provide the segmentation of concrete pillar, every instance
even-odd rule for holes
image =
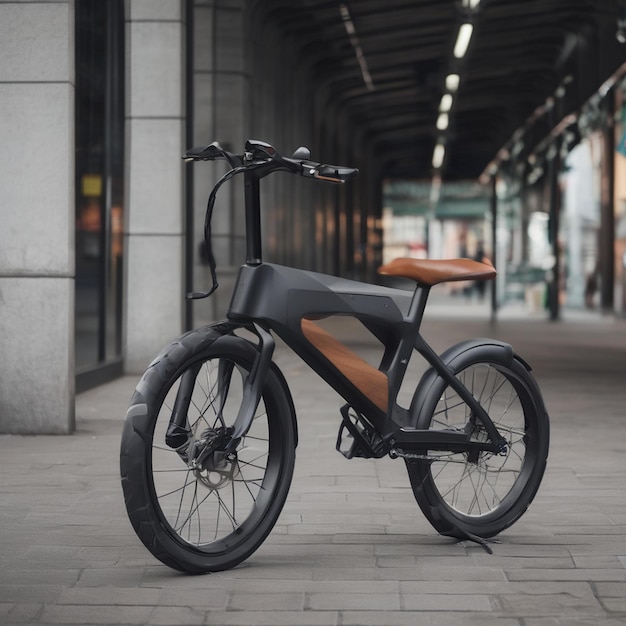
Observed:
[[[194,115],[192,133],[194,145],[204,145],[218,140],[223,147],[236,153],[242,152],[249,128],[249,76],[245,61],[246,42],[245,37],[246,2],[242,0],[194,0],[193,5],[193,105]],[[228,305],[237,269],[245,260],[245,246],[243,213],[243,179],[238,177],[221,188],[212,221],[214,255],[218,266],[219,290],[208,300],[197,300],[192,303],[193,323],[196,326],[224,317]],[[194,178],[193,203],[194,236],[193,241],[193,290],[206,291],[211,285],[209,269],[200,252],[204,240],[203,227],[207,198],[214,184],[229,169],[225,162],[191,164]]]
[[[74,427],[74,2],[50,3],[0,2],[0,135],[2,142],[0,153],[0,351],[3,360],[0,378],[0,433],[70,433]]]
[[[561,164],[560,150],[562,138],[558,137],[555,141],[554,156],[549,162],[549,179],[547,183],[549,187],[549,212],[548,235],[554,260],[554,264],[550,274],[548,285],[548,304],[550,320],[555,321],[560,319],[560,300],[561,254],[559,242],[561,203],[560,181],[559,180]]]
[[[127,92],[126,153],[128,173],[125,208],[126,273],[125,278],[125,367],[127,372],[136,373],[143,371],[161,347],[182,332],[184,303],[183,264],[183,196],[184,108],[183,86],[184,50],[183,0],[127,0]]]

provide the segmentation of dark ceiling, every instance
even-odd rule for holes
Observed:
[[[473,10],[465,6],[470,0],[304,0],[271,2],[273,16],[313,63],[316,84],[324,85],[337,107],[341,107],[376,146],[387,177],[428,178],[433,174],[432,160],[435,143],[445,143],[445,156],[440,172],[444,180],[477,179],[497,153],[562,84],[566,88],[551,111],[536,126],[537,142],[566,114],[577,110],[626,59],[626,45],[616,42],[617,21],[626,0],[482,0]],[[446,75],[456,72],[460,77],[444,132],[436,127],[442,95],[446,92]],[[465,57],[455,59],[453,51],[460,23],[471,21],[474,29]],[[351,38],[348,32],[351,24],[355,30]],[[372,85],[366,85],[368,71]]]

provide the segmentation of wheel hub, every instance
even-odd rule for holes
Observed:
[[[189,468],[193,470],[194,474],[199,481],[211,489],[218,489],[234,479],[238,473],[237,452],[225,452],[226,445],[229,443],[232,429],[220,428],[216,429],[210,428],[204,431],[199,438],[194,440],[189,446],[188,461]]]

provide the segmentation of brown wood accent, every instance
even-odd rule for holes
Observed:
[[[488,280],[496,276],[496,271],[490,261],[486,258],[481,262],[470,259],[429,259],[397,258],[377,269],[379,274],[408,278],[414,280],[420,284],[430,286],[443,282],[473,280]]]
[[[301,319],[301,329],[306,339],[320,352],[358,389],[375,405],[383,411],[387,412],[388,400],[388,382],[386,374],[373,367],[353,352],[325,330],[313,322],[307,319]]]

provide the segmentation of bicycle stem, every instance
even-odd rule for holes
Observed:
[[[261,227],[260,212],[260,179],[256,172],[252,170],[244,172],[245,208],[246,232],[246,264],[252,266],[260,265],[262,261]]]

